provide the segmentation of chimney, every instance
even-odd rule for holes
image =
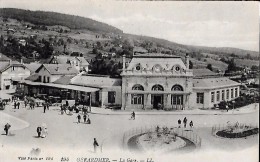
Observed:
[[[190,54],[186,53],[185,60],[186,64],[185,62],[186,65],[186,68],[189,69],[189,55]]]
[[[125,68],[126,62],[126,57],[124,53],[123,58],[123,72],[125,72],[126,66]]]

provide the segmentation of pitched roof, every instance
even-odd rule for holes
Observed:
[[[31,72],[35,72],[42,64],[38,63],[32,63],[28,64],[24,64]]]
[[[83,57],[75,57],[84,65],[89,65],[88,61]]]
[[[219,78],[209,78],[197,79],[193,79],[193,88],[198,89],[210,89],[221,88],[234,86],[238,86],[241,84],[230,79],[225,77],[221,77]]]
[[[1,62],[0,65],[0,72],[8,67],[10,63],[8,62]]]
[[[32,75],[28,76],[30,77],[25,78],[25,80],[33,81],[37,81],[39,78],[39,74],[34,74]]]
[[[44,64],[41,66],[44,66],[50,74],[55,75],[75,75],[79,72],[78,71],[75,67],[68,64]],[[36,71],[38,71],[42,68],[40,68]]]
[[[0,62],[5,61],[10,61],[11,59],[1,53],[0,54]]]
[[[66,85],[70,84],[71,80],[74,76],[69,76],[63,75],[65,76],[61,76],[60,78],[53,82],[53,83],[57,84],[61,84]]]
[[[80,85],[94,87],[102,88],[105,87],[117,86],[121,86],[122,81],[121,80],[121,79],[110,78],[109,76],[105,76],[89,75],[78,75],[71,79],[71,84],[76,85]]]
[[[203,69],[192,69],[193,71],[193,75],[194,77],[198,77],[213,76],[217,76],[218,74],[214,72],[213,72],[210,70],[205,68]]]

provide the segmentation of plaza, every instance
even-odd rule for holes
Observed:
[[[111,110],[106,110],[107,112],[100,111],[101,108],[92,107],[92,112],[89,113],[91,124],[85,124],[81,123],[77,124],[77,113],[67,114],[61,115],[60,108],[53,106],[43,114],[43,107],[37,107],[32,111],[22,105],[19,109],[13,109],[13,105],[7,105],[5,110],[0,112],[0,122],[1,128],[7,122],[13,126],[10,128],[11,136],[5,136],[3,131],[1,132],[0,141],[1,146],[0,151],[2,155],[8,153],[8,155],[29,156],[32,148],[40,148],[41,152],[40,155],[59,157],[73,155],[77,152],[76,156],[80,156],[113,155],[118,158],[118,153],[121,154],[132,156],[131,152],[122,149],[122,137],[125,132],[131,129],[154,125],[170,126],[177,127],[177,120],[187,117],[188,121],[192,120],[194,124],[192,131],[197,133],[201,137],[202,141],[201,148],[196,151],[197,156],[211,150],[226,152],[241,151],[249,149],[258,149],[258,135],[240,139],[224,139],[215,137],[211,133],[211,127],[217,124],[224,125],[228,122],[235,123],[235,122],[251,124],[258,124],[251,121],[258,121],[258,105],[251,104],[245,108],[241,108],[232,113],[232,111],[227,112],[221,111],[217,114],[208,110],[200,110],[203,112],[185,110],[180,113],[171,114],[163,112],[136,112],[136,120],[130,120],[131,111],[122,113]],[[48,128],[48,134],[46,138],[37,138],[36,127],[45,122]],[[98,151],[95,155],[93,151],[93,138],[96,138],[99,143]],[[160,155],[153,154],[154,159]]]

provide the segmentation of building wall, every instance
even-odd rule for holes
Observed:
[[[122,100],[121,97],[122,95],[121,86],[111,86],[113,87],[102,88],[104,89],[100,90],[99,95],[100,97],[99,98],[101,105],[101,107],[111,106],[116,105],[121,106],[122,102],[120,101]],[[115,92],[115,102],[113,103],[109,103],[108,100],[108,92]]]
[[[203,108],[208,109],[214,107],[215,104],[219,104],[221,101],[229,101],[233,100],[238,97],[239,97],[240,93],[240,87],[238,86],[233,86],[231,87],[230,87],[214,89],[205,90],[201,89],[193,89],[192,98],[192,105],[194,105],[194,108]],[[204,104],[198,104],[197,101],[197,95],[198,91],[200,93],[204,93]],[[212,103],[212,100],[211,93],[214,92],[214,100]],[[219,101],[217,101],[217,91],[219,91]],[[224,100],[222,98],[222,90],[224,90]],[[235,88],[237,88],[237,95],[235,98]],[[231,89],[233,89],[233,96],[231,99]],[[229,96],[227,100],[227,97],[227,90],[229,90]]]
[[[6,86],[10,86],[9,90],[10,89],[11,89],[15,88],[12,83],[11,79],[20,79],[22,80],[28,77],[29,75],[30,77],[30,70],[24,67],[16,66],[15,66],[13,70],[13,66],[12,66],[10,67],[1,73],[0,74],[0,81],[1,79],[0,84],[2,85],[0,85],[2,90],[6,89]]]
[[[170,76],[166,77],[160,76],[142,76],[144,77],[136,76],[133,76],[129,77],[123,77],[122,80],[122,109],[141,109],[143,108],[148,109],[152,109],[153,105],[151,103],[151,94],[144,94],[144,105],[135,105],[131,104],[131,96],[132,95],[127,92],[132,91],[132,87],[137,84],[139,84],[143,86],[144,87],[144,91],[152,91],[152,87],[157,84],[161,85],[164,89],[164,92],[172,92],[172,87],[175,85],[179,85],[183,87],[183,92],[190,93],[192,92],[192,78],[190,77],[180,77]],[[164,108],[171,108],[171,94],[163,94],[163,103]],[[189,105],[190,101],[192,98],[188,96],[182,95],[184,96],[183,101],[184,99],[183,104],[184,108],[190,108]]]
[[[47,82],[47,78],[49,77],[50,78],[49,81],[50,83],[55,81],[61,77],[61,75],[51,75],[49,72],[49,70],[48,72],[44,66],[38,73],[38,74],[41,78],[41,82],[44,82],[44,76],[46,79],[45,81]]]

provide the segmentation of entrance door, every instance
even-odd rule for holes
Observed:
[[[172,95],[172,100],[171,101],[173,108],[174,109],[179,110],[183,110],[183,95]]]
[[[157,110],[162,109],[163,109],[163,104],[164,106],[163,101],[163,95],[152,95],[152,104],[154,109],[159,109]]]

